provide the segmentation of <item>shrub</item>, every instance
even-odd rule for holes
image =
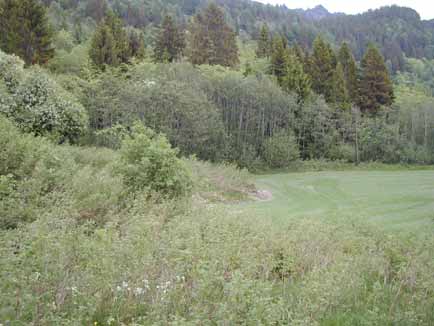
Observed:
[[[17,212],[17,207],[20,207],[19,202],[19,197],[16,191],[16,183],[12,175],[0,175],[0,229],[7,229],[15,227],[16,225],[18,210]]]
[[[82,132],[86,129],[87,123],[87,116],[83,107],[76,100],[60,87],[50,78],[40,70],[36,69],[28,73],[25,79],[19,86],[16,91],[16,108],[11,112],[7,112],[7,115],[13,118],[23,130],[39,135],[46,135],[53,134],[59,137],[59,141],[62,142],[67,140],[72,142],[76,141]]]
[[[263,157],[269,167],[274,168],[281,168],[288,167],[290,164],[298,159],[300,155],[297,143],[295,137],[285,131],[280,131],[273,136],[265,141],[264,146]]]
[[[61,87],[42,70],[37,68],[30,70],[23,70],[23,62],[19,59],[13,56],[6,55],[0,52],[0,103],[0,112],[15,121],[22,130],[39,135],[50,136],[55,138],[60,142],[68,141],[75,142],[87,127],[87,115],[82,105],[72,96]]]
[[[14,125],[4,117],[0,116],[0,175],[12,175],[16,178],[23,178],[31,174],[37,162],[47,149],[47,142],[37,139],[30,135],[22,135]]]
[[[394,126],[379,118],[367,118],[363,123],[360,129],[360,156],[362,161],[378,161],[386,163],[399,163],[400,159],[399,150],[399,139],[397,139],[396,131]]]
[[[120,152],[120,158],[116,169],[123,178],[125,184],[132,192],[141,191],[147,191],[156,192],[169,197],[176,197],[188,194],[192,188],[192,184],[190,174],[184,162],[177,157],[179,151],[171,147],[165,136],[158,134],[136,122],[133,127],[133,132],[123,142]]]
[[[8,55],[4,53],[0,49],[0,79],[4,82],[10,92],[17,87],[22,79],[24,75],[24,62],[18,57],[14,55]]]
[[[348,162],[354,162],[355,152],[354,146],[349,145],[351,144],[340,143],[342,144],[337,144],[331,147],[329,151],[328,157],[329,159],[334,161],[338,161],[342,160]]]

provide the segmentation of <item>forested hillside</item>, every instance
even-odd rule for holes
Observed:
[[[376,161],[391,163],[432,163],[434,155],[433,112],[431,108],[430,77],[416,65],[430,65],[430,27],[411,9],[391,7],[356,16],[334,15],[312,18],[312,11],[303,12],[246,1],[217,1],[221,6],[200,2],[117,1],[109,2],[103,0],[50,2],[3,0],[0,7],[2,20],[0,39],[1,49],[10,55],[2,55],[3,80],[1,112],[21,125],[24,130],[44,135],[55,132],[60,141],[116,147],[119,128],[129,128],[137,119],[156,131],[165,133],[172,145],[178,147],[183,155],[195,155],[204,160],[236,162],[239,166],[254,169],[284,167],[298,159],[342,160],[351,162]],[[382,41],[393,42],[398,60],[387,60],[389,53]],[[406,70],[394,73],[393,61]],[[59,117],[77,112],[67,120]],[[29,102],[29,96],[40,100]],[[59,98],[54,101],[48,93]],[[380,52],[385,49],[386,59]]]
[[[343,40],[349,43],[357,59],[360,60],[367,45],[372,41],[379,46],[390,68],[394,71],[405,69],[405,57],[425,58],[432,59],[434,55],[434,32],[433,23],[429,21],[422,21],[418,13],[412,9],[395,6],[374,10],[358,15],[330,14],[322,6],[306,11],[288,9],[284,6],[272,6],[248,0],[216,0],[215,3],[224,8],[226,12],[228,22],[240,36],[248,38],[257,39],[262,25],[267,24],[273,32],[282,34],[292,43],[296,42],[306,48],[310,48],[314,39],[317,34],[322,34],[337,47]],[[69,29],[82,31],[89,28],[89,17],[98,22],[109,7],[124,20],[125,24],[142,29],[147,27],[151,34],[152,28],[159,25],[167,13],[186,25],[190,17],[206,6],[209,0],[160,1],[156,0],[103,0],[75,1],[43,0],[45,4],[50,7],[51,16],[58,28],[67,25]]]

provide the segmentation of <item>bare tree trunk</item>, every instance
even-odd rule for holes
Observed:
[[[354,115],[355,136],[355,149],[356,165],[359,165],[360,163],[359,144],[358,124],[359,123],[358,116],[358,112],[359,112],[357,108],[353,107],[352,111]]]

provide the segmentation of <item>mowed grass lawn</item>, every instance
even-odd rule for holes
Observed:
[[[417,232],[423,231],[434,232],[434,171],[349,171],[340,172],[289,173],[257,176],[256,181],[258,189],[268,190],[272,192],[273,196],[272,200],[265,202],[255,202],[246,204],[246,209],[266,218],[270,218],[280,224],[295,218],[335,218],[362,219],[389,230]]]

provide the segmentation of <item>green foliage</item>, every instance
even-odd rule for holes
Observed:
[[[345,110],[349,109],[351,104],[350,99],[348,92],[347,85],[345,78],[345,73],[342,64],[338,63],[333,75],[332,92],[333,99],[332,101],[336,106],[337,108]]]
[[[185,215],[173,203],[155,204],[139,198],[134,201],[126,219],[117,218],[115,223],[96,229],[88,224],[76,224],[62,208],[48,212],[34,224],[2,235],[0,239],[2,248],[0,279],[2,319],[27,323],[37,320],[42,324],[110,324],[134,322],[138,324],[198,324],[208,321],[217,323],[282,324],[318,324],[344,320],[351,324],[358,322],[371,325],[404,322],[411,325],[431,325],[432,315],[432,239],[404,240],[396,236],[391,236],[359,223],[340,220],[327,222],[309,219],[289,222],[286,227],[277,228],[261,218],[236,212],[231,208],[198,205]]]
[[[213,163],[206,161],[199,161],[194,157],[190,157],[187,162],[193,172],[192,174],[194,187],[193,189],[200,197],[200,198],[213,203],[220,202],[226,203],[229,202],[238,202],[248,200],[251,195],[255,192],[255,188],[251,174],[245,169],[239,169],[236,165],[227,163]]]
[[[22,80],[24,75],[24,62],[18,57],[14,55],[7,55],[0,51],[0,77],[8,91],[12,92],[15,88],[16,89]]]
[[[126,186],[133,192],[141,191],[145,190],[159,193],[170,198],[184,196],[189,194],[192,186],[189,172],[184,162],[177,157],[178,151],[170,146],[165,136],[157,134],[146,128],[141,124],[137,123],[133,127],[132,134],[123,141],[120,153],[120,157],[116,170],[122,177]]]
[[[236,37],[234,32],[229,25],[225,22],[224,11],[212,2],[209,6],[195,16],[189,30],[190,35],[189,42],[190,51],[189,56],[190,62],[194,64],[202,64],[219,65],[232,67],[239,64],[238,49],[236,42]]]
[[[54,50],[51,45],[53,36],[53,32],[49,24],[45,7],[36,0],[5,0],[0,3],[0,48],[7,53],[19,55],[25,61],[26,65],[37,64],[45,64],[54,54]]]
[[[5,71],[4,80],[7,85],[10,85],[8,92],[10,96],[8,100],[0,100],[0,112],[14,120],[21,129],[39,135],[50,135],[61,142],[68,141],[73,142],[77,140],[87,127],[87,116],[83,107],[69,94],[64,90],[40,69],[34,69],[26,72],[20,81],[10,79],[10,71],[21,70],[22,64],[14,60],[15,67]],[[6,55],[0,53],[1,61],[11,62]]]
[[[116,44],[116,41],[112,32],[109,26],[103,20],[98,26],[96,30],[92,39],[91,47],[89,51],[89,55],[93,63],[97,66],[101,68],[105,65],[112,65],[114,66],[119,64],[119,61]]]
[[[67,31],[63,29],[62,29],[55,35],[54,42],[54,46],[56,50],[56,52],[58,51],[62,51],[71,52],[75,45],[75,41],[73,36]]]
[[[380,117],[380,118],[365,119],[360,130],[360,144],[362,160],[382,161],[392,163],[399,163],[400,158],[399,155],[399,150],[400,139],[398,138],[393,125],[389,124]]]
[[[129,49],[133,58],[139,59],[139,60],[144,58],[146,53],[145,52],[144,36],[143,36],[142,32],[135,29],[131,29],[128,31],[129,43]]]
[[[272,81],[265,77],[250,76],[246,78],[240,73],[212,71],[207,73],[212,86],[210,95],[223,117],[225,132],[229,139],[228,157],[237,162],[240,166],[252,168],[259,158],[263,142],[275,132],[280,129],[288,129],[292,126],[293,116],[298,106],[296,97],[286,93]]]
[[[288,47],[287,40],[282,37],[275,37],[272,44],[271,65],[271,70],[272,74],[276,76],[280,85],[286,73],[288,61]]]
[[[184,32],[177,27],[171,16],[166,16],[162,24],[160,33],[159,33],[154,49],[154,62],[173,62],[179,59],[183,52],[185,47],[185,43]]]
[[[358,103],[359,90],[358,89],[359,85],[358,84],[358,75],[357,66],[353,55],[350,48],[346,42],[342,43],[342,44],[338,54],[338,60],[342,66],[344,73],[345,80],[346,86],[350,100],[354,103]]]
[[[311,92],[311,84],[309,76],[305,72],[302,64],[296,55],[292,54],[288,54],[286,61],[286,65],[284,75],[281,79],[281,87],[288,92],[293,92],[297,95],[298,101],[300,104],[307,99]]]
[[[126,30],[124,29],[122,20],[118,17],[112,12],[108,12],[105,17],[103,22],[108,28],[113,37],[115,49],[114,50],[117,57],[118,63],[126,63],[130,60],[131,56],[131,52],[130,48],[129,39]]]
[[[92,38],[91,45],[89,51],[89,55],[92,61],[97,67],[102,68],[106,65],[111,66],[116,66],[123,63],[129,63],[132,58],[135,57],[140,59],[144,57],[144,45],[142,37],[135,30],[130,30],[129,35],[124,27],[122,21],[111,11],[106,14],[104,19],[100,22]]]
[[[313,52],[310,59],[308,71],[311,77],[312,85],[312,89],[318,94],[323,95],[328,102],[333,102],[334,93],[333,92],[334,72],[336,68],[336,57],[330,45],[324,41],[321,37],[317,37],[313,45]]]
[[[270,52],[272,48],[272,43],[270,37],[270,32],[268,26],[264,24],[261,29],[260,34],[260,38],[259,38],[256,52],[256,56],[259,58],[265,58],[270,56]]]
[[[394,100],[393,86],[387,69],[382,56],[376,47],[372,45],[370,45],[361,63],[362,75],[360,85],[360,102],[359,104],[362,111],[374,114],[379,110],[381,106],[391,106]]]
[[[89,61],[89,55],[88,44],[81,44],[72,48],[70,52],[63,50],[56,50],[55,56],[51,59],[47,65],[47,68],[52,72],[58,74],[72,75],[79,76],[84,78],[88,76],[91,69]]]
[[[264,151],[263,156],[269,167],[274,168],[283,168],[288,167],[292,163],[297,160],[298,160],[300,155],[297,142],[293,135],[289,134],[285,131],[280,131],[268,139],[264,143]]]
[[[172,145],[179,148],[182,154],[187,155],[195,154],[202,159],[216,160],[224,158],[224,130],[220,115],[215,105],[208,98],[203,88],[209,83],[189,64],[169,65],[163,65],[143,64],[130,70],[128,79],[121,78],[113,71],[108,71],[84,89],[84,102],[89,111],[91,126],[100,133],[102,129],[112,127],[119,124],[130,127],[134,121],[140,120],[148,127],[158,132],[166,134]]]

